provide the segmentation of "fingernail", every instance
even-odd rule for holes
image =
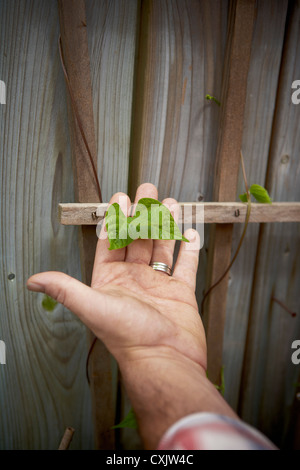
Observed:
[[[197,231],[193,229],[191,229],[191,231],[189,235],[189,240],[192,242],[196,240],[197,236]]]
[[[185,245],[185,249],[188,250],[199,250],[200,248],[200,238],[199,234],[196,230],[192,229],[188,229],[190,230],[186,233],[186,237],[190,242]]]
[[[27,285],[27,289],[31,291],[38,292],[40,292],[45,293],[45,289],[44,286],[41,285],[36,283],[30,282],[28,282]]]

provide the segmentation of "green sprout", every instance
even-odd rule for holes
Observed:
[[[209,94],[206,94],[205,99],[210,101],[214,101],[218,106],[221,106],[221,104],[219,100],[218,100],[213,96]]]

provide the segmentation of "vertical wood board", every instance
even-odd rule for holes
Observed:
[[[173,197],[180,201],[210,200],[212,195],[211,180],[214,170],[214,158],[216,147],[216,136],[219,113],[219,108],[216,104],[205,99],[207,92],[220,98],[227,19],[227,2],[205,2],[168,0],[163,2],[153,2],[146,0],[142,5],[136,84],[134,99],[129,188],[132,196],[140,183],[150,181],[158,187],[160,198]]]
[[[1,77],[7,85],[7,104],[1,107],[1,221],[1,282],[0,333],[7,346],[7,364],[0,367],[0,407],[1,411],[0,430],[0,447],[4,449],[56,449],[67,426],[72,426],[75,430],[72,446],[76,448],[90,448],[92,444],[92,425],[89,389],[85,377],[86,340],[85,329],[77,319],[61,305],[57,305],[53,311],[47,311],[42,307],[43,295],[28,292],[25,287],[27,278],[35,272],[57,269],[80,277],[77,232],[72,228],[62,228],[57,221],[57,204],[62,199],[74,201],[71,160],[69,149],[66,107],[61,104],[65,102],[64,81],[58,57],[58,45],[59,27],[56,2],[42,1],[5,1],[0,4],[2,21],[0,65]],[[10,273],[16,277],[9,280]]]
[[[87,28],[90,58],[96,140],[97,146],[97,165],[103,200],[108,202],[114,193],[121,191],[127,193],[128,185],[129,152],[130,146],[132,103],[134,88],[134,71],[139,13],[139,0],[108,0],[102,1],[88,0],[86,4]]]
[[[300,252],[299,247],[299,224],[271,224],[261,226],[259,237],[259,245],[252,291],[251,305],[241,388],[240,409],[243,418],[261,429],[271,437],[278,445],[282,444],[290,416],[289,414],[297,389],[295,385],[299,376],[298,367],[291,362],[291,345],[293,340],[299,338],[300,332],[299,275]],[[275,200],[299,200],[299,154],[300,137],[299,128],[300,108],[291,102],[291,85],[296,76],[300,75],[299,47],[300,43],[300,4],[298,0],[290,5],[288,25],[279,80],[279,86],[266,181],[266,185]],[[297,312],[297,317],[293,317],[272,300],[273,296],[282,302],[292,311]]]
[[[248,183],[250,185],[254,183],[264,185],[267,168],[272,126],[274,115],[283,42],[284,38],[287,2],[274,2],[270,0],[258,1],[257,14],[254,27],[251,56],[248,76],[247,95],[244,118],[244,125],[242,147]],[[240,252],[230,271],[229,276],[223,351],[223,362],[225,381],[225,396],[233,408],[237,409],[244,352],[245,340],[247,332],[249,307],[258,240],[259,226],[250,224]],[[233,252],[238,244],[243,228],[234,226],[232,248]],[[236,200],[239,200],[238,195],[246,191],[241,169],[240,170]]]
[[[230,201],[235,197],[237,185],[242,141],[244,114],[246,100],[247,80],[250,61],[254,22],[256,10],[255,2],[251,1],[238,0],[230,3],[230,7],[226,53],[224,65],[221,103],[221,119],[219,128],[213,191],[214,201]],[[210,233],[209,248],[209,267],[207,275],[207,282],[206,293],[214,285],[214,292],[209,294],[203,307],[203,317],[207,336],[208,362],[208,378],[220,386],[223,356],[223,348],[228,280],[228,268],[231,257],[232,234],[233,228],[232,224],[215,225]],[[223,281],[216,284],[223,275]]]

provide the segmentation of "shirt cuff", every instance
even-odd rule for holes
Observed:
[[[159,442],[158,450],[279,450],[269,439],[256,429],[242,421],[225,416],[212,413],[200,412],[189,415],[181,419],[171,426],[163,436]]]

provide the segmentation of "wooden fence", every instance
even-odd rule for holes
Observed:
[[[237,155],[243,151],[248,182],[266,186],[274,202],[299,202],[300,106],[291,101],[293,80],[300,79],[300,0],[85,0],[86,18],[81,25],[87,35],[90,65],[96,160],[103,201],[108,201],[113,193],[123,190],[132,196],[140,182],[151,182],[158,187],[160,199],[172,196],[181,202],[239,201],[238,196],[245,189]],[[51,306],[42,295],[29,293],[24,286],[32,273],[48,270],[61,270],[79,279],[86,278],[80,259],[78,227],[61,225],[56,212],[60,203],[73,203],[78,192],[78,181],[73,178],[72,151],[68,109],[68,95],[57,43],[64,22],[58,11],[71,0],[1,0],[0,5],[0,81],[6,85],[6,100],[0,104],[1,202],[0,338],[6,345],[6,364],[0,364],[0,449],[56,449],[67,426],[75,429],[71,449],[89,449],[95,446],[93,395],[84,374],[89,343],[85,327],[62,305]],[[222,365],[225,379],[225,398],[245,421],[257,427],[282,448],[299,448],[299,366],[291,361],[293,339],[300,339],[300,264],[299,222],[250,223],[240,252],[226,279],[211,293],[204,317],[208,335],[211,379],[219,378]],[[244,224],[205,224],[205,243],[201,251],[197,285],[197,297],[200,305],[205,290],[225,267],[240,239]],[[99,419],[116,401],[116,366],[112,363],[109,388],[104,377],[95,385],[112,391],[97,402]],[[116,446],[131,449],[141,446],[134,430],[118,433]],[[123,414],[131,406],[123,394]],[[214,96],[221,104],[206,99],[207,94]]]

